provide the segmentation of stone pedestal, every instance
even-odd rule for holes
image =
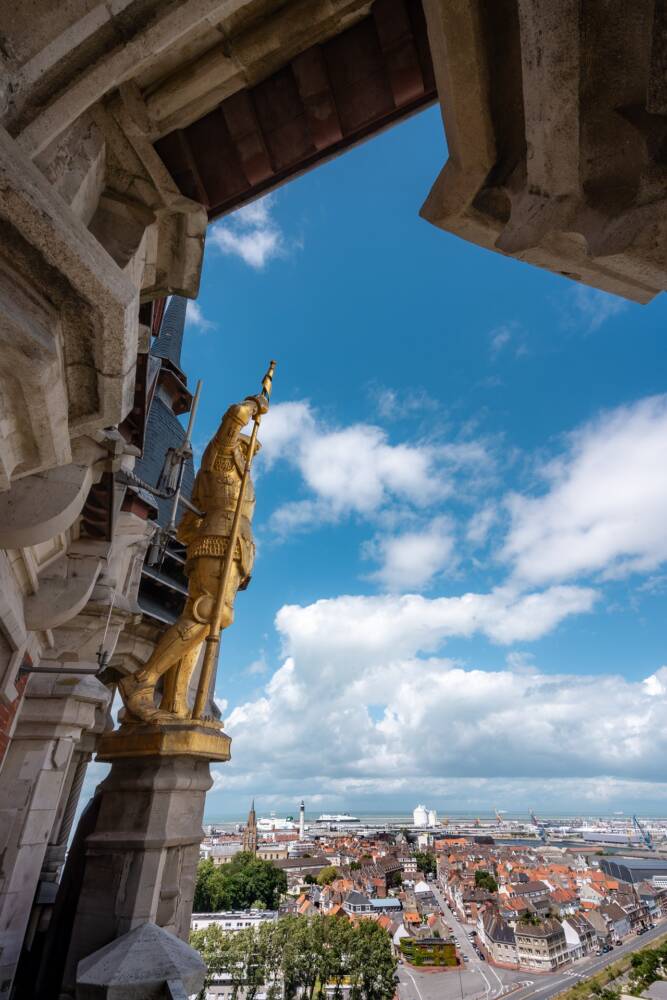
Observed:
[[[118,939],[82,961],[78,969],[76,1000],[186,1000],[202,988],[206,972],[204,962],[195,950],[152,923],[146,923]]]
[[[99,812],[93,833],[86,840],[84,870],[62,987],[65,995],[74,995],[78,962],[148,921],[184,940],[188,938],[202,827],[205,795],[211,784],[210,761],[228,761],[230,740],[215,723],[214,724],[128,725],[101,738],[97,759],[112,763],[110,773],[100,786]]]
[[[109,700],[109,691],[93,677],[76,677],[56,672],[52,675],[34,675],[30,678],[14,734],[2,765],[0,788],[0,939],[2,943],[0,962],[0,998],[9,997],[47,847],[58,813],[73,755],[83,733],[96,726],[96,708],[105,708]]]

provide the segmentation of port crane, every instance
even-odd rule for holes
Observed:
[[[647,829],[645,829],[638,819],[636,815],[633,815],[632,820],[633,824],[639,833],[646,848],[650,850],[656,850],[651,834]]]
[[[544,823],[539,820],[536,815],[532,808],[529,812],[530,818],[533,825],[537,827],[538,835],[544,843],[547,839],[546,831]]]

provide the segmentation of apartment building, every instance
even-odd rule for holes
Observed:
[[[515,932],[518,960],[521,966],[539,971],[549,971],[555,969],[569,961],[568,948],[564,930],[560,922],[554,918],[549,918],[536,923],[528,922],[517,922]]]

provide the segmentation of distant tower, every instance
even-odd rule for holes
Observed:
[[[299,839],[304,841],[305,835],[305,805],[302,799],[300,804],[299,819]]]
[[[248,816],[247,822],[243,837],[243,851],[256,854],[257,850],[257,823],[255,809],[253,800]]]

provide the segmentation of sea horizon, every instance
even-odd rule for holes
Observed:
[[[633,815],[646,819],[667,821],[665,814],[654,812],[615,811],[611,812],[572,810],[567,812],[534,810],[539,820],[551,820],[626,821],[631,824]],[[367,810],[360,812],[344,808],[339,810],[323,809],[305,812],[305,823],[315,823],[321,814],[328,813],[333,815],[346,813],[358,818],[361,825],[378,825],[402,823],[412,825],[412,810],[401,811]],[[439,825],[446,819],[459,821],[476,819],[488,821],[496,818],[495,810],[437,810]],[[204,819],[204,825],[245,824],[248,813],[231,812],[225,813],[216,810],[216,814],[206,815]],[[257,810],[258,819],[273,816],[280,818],[291,817],[298,820],[298,809],[285,809]],[[529,810],[520,811],[510,810],[504,811],[500,810],[499,815],[506,821],[521,821],[530,822]]]

